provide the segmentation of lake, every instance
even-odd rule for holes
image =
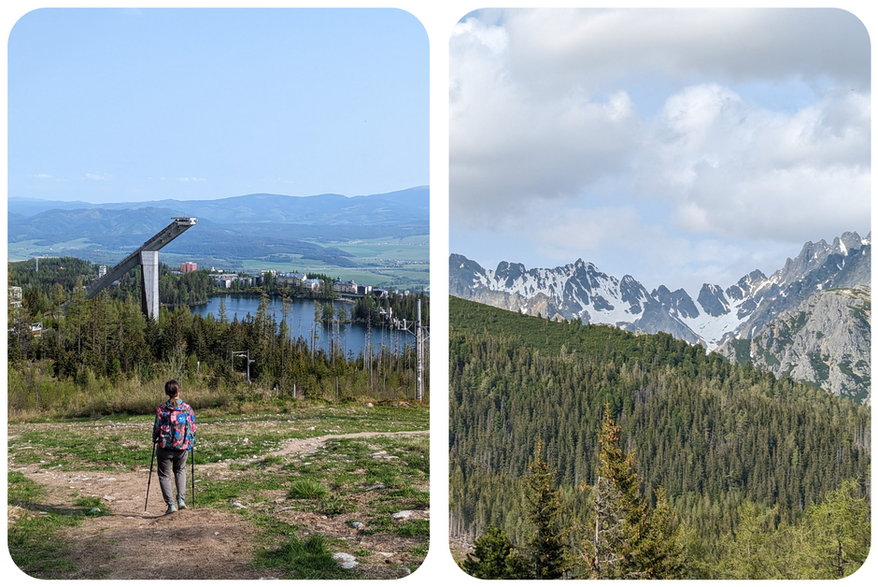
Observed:
[[[286,322],[292,339],[302,338],[311,346],[313,340],[316,347],[330,353],[333,336],[333,326],[315,320],[315,310],[325,302],[293,298],[287,301]],[[231,322],[236,316],[240,322],[248,316],[255,317],[261,299],[257,296],[219,295],[210,298],[208,303],[191,306],[191,311],[204,317],[211,315],[215,318],[219,317],[220,302],[224,302],[226,320]],[[403,348],[416,346],[414,334],[403,331],[395,331],[388,328],[371,326],[371,345],[374,353],[378,353],[382,347],[394,353],[400,353]],[[338,324],[337,341],[345,356],[358,357],[366,347],[367,329],[364,324]],[[279,325],[283,318],[283,309],[280,297],[271,297],[268,308],[269,312]],[[334,301],[333,305],[337,312],[338,308],[343,308],[349,317],[353,307],[351,303]]]

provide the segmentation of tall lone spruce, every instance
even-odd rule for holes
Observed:
[[[651,508],[648,500],[640,493],[640,480],[634,466],[634,454],[623,451],[620,440],[620,428],[611,416],[609,406],[606,406],[598,439],[600,446],[598,476],[594,489],[594,499],[590,522],[587,526],[590,534],[585,543],[586,561],[591,579],[626,579],[679,578],[683,570],[682,551],[678,544],[676,531],[663,492],[657,492],[655,508]]]

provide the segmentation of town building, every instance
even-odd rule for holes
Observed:
[[[277,285],[296,286],[302,285],[308,278],[307,274],[303,273],[289,272],[283,272],[281,273],[277,273],[275,277],[275,282]]]
[[[333,290],[340,294],[348,294],[352,295],[357,294],[357,285],[352,281],[338,281],[333,284]]]
[[[313,292],[319,292],[323,287],[323,280],[311,278],[312,279],[307,279],[302,282],[302,286],[307,289]]]
[[[219,286],[227,289],[231,288],[233,282],[235,282],[238,278],[238,274],[228,273],[218,274],[212,275],[215,283]]]

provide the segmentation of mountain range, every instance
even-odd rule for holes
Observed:
[[[389,193],[350,197],[334,194],[324,194],[304,197],[272,194],[255,194],[208,200],[163,200],[98,204],[15,198],[8,199],[8,238],[11,256],[73,256],[101,263],[115,263],[166,225],[173,216],[198,217],[197,229],[188,231],[185,238],[177,239],[164,249],[164,253],[185,255],[206,265],[217,263],[227,267],[238,267],[247,259],[281,260],[293,255],[313,262],[340,267],[357,267],[358,262],[351,253],[338,247],[338,243],[355,240],[394,239],[427,235],[429,230],[429,187],[423,186]]]
[[[457,254],[450,255],[450,295],[499,307],[542,317],[612,325],[633,332],[665,332],[683,340],[717,351],[739,362],[751,362],[780,374],[790,374],[818,384],[836,393],[864,399],[869,393],[871,235],[864,237],[849,231],[829,242],[806,242],[799,254],[769,276],[756,269],[726,287],[705,283],[694,298],[683,289],[672,290],[663,285],[649,291],[630,274],[620,279],[602,272],[594,264],[580,260],[560,267],[528,269],[520,263],[501,262],[494,270],[485,269],[476,262]],[[773,355],[781,347],[767,343],[766,337],[781,328],[780,324],[796,325],[796,331],[813,332],[812,336],[786,337],[783,349],[787,359]],[[832,325],[845,331],[828,337],[822,329]],[[794,365],[802,362],[794,357],[805,357],[811,368],[797,370]],[[834,320],[825,320],[830,307],[834,308]],[[832,289],[835,293],[829,297],[824,294]],[[755,341],[745,345],[735,341]]]

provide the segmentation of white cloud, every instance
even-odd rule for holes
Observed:
[[[91,181],[105,181],[110,179],[110,175],[103,173],[86,172],[84,175],[84,178]]]
[[[625,77],[647,73],[683,80],[698,76],[734,81],[802,77],[815,81],[826,74],[863,89],[869,86],[869,40],[864,26],[850,13],[834,9],[711,9],[511,10],[505,13],[505,28],[512,39],[511,68],[532,79],[558,79],[568,86],[572,80],[593,86],[606,85]]]
[[[683,230],[751,237],[772,234],[781,239],[804,242],[818,233],[846,231],[860,224],[868,211],[870,183],[869,154],[869,105],[867,97],[855,92],[833,95],[794,113],[773,112],[746,102],[729,89],[713,84],[685,88],[668,99],[647,140],[639,159],[638,179],[641,193],[675,203],[677,226]]]
[[[870,196],[870,47],[864,26],[849,13],[833,9],[580,10],[546,9],[477,12],[457,26],[451,44],[451,225],[454,231],[488,231],[520,248],[523,240],[554,264],[582,257],[643,278],[673,275],[688,287],[701,278],[725,285],[757,267],[769,272],[806,242],[868,227]]]
[[[571,262],[579,258],[596,263],[600,269],[617,277],[630,273],[651,290],[662,283],[672,289],[682,287],[695,296],[703,283],[708,282],[727,287],[735,282],[743,275],[757,268],[770,272],[778,268],[775,264],[793,251],[776,243],[762,242],[756,251],[749,250],[738,239],[684,236],[657,223],[633,206],[600,206],[592,209],[569,208],[553,210],[535,224],[525,217],[505,227],[517,235],[515,243],[504,250],[493,251],[486,263],[492,267],[501,260],[520,261],[531,267],[553,267]],[[522,254],[523,249],[537,254]]]
[[[196,177],[179,177],[175,180],[182,183],[197,183],[206,182],[207,180],[206,178]]]
[[[508,42],[501,29],[469,20],[458,28],[452,42],[458,66],[451,80],[452,110],[451,140],[452,190],[452,212],[463,222],[472,217],[476,223],[500,207],[510,214],[520,213],[535,200],[562,200],[576,194],[582,186],[597,181],[615,171],[620,171],[637,135],[637,123],[630,97],[622,90],[594,100],[575,89],[548,97],[538,97],[528,80],[517,79],[506,69]]]
[[[506,10],[499,19],[492,13],[477,13],[459,24],[452,39],[451,122],[451,221],[460,226],[504,226],[525,213],[537,224],[552,206],[585,206],[597,198],[606,201],[606,185],[627,186],[626,197],[669,202],[677,230],[763,238],[768,231],[792,241],[810,238],[815,229],[851,230],[853,221],[868,215],[870,120],[868,35],[860,22],[844,11],[832,9],[580,10]],[[773,104],[759,102],[747,84],[758,83]]]
[[[601,207],[587,210],[579,209],[556,210],[546,219],[550,222],[544,222],[535,228],[531,237],[534,245],[549,256],[561,259],[590,258],[594,252],[604,247],[623,248],[637,247],[626,235],[634,228],[643,228],[636,209],[629,206],[620,207]]]

